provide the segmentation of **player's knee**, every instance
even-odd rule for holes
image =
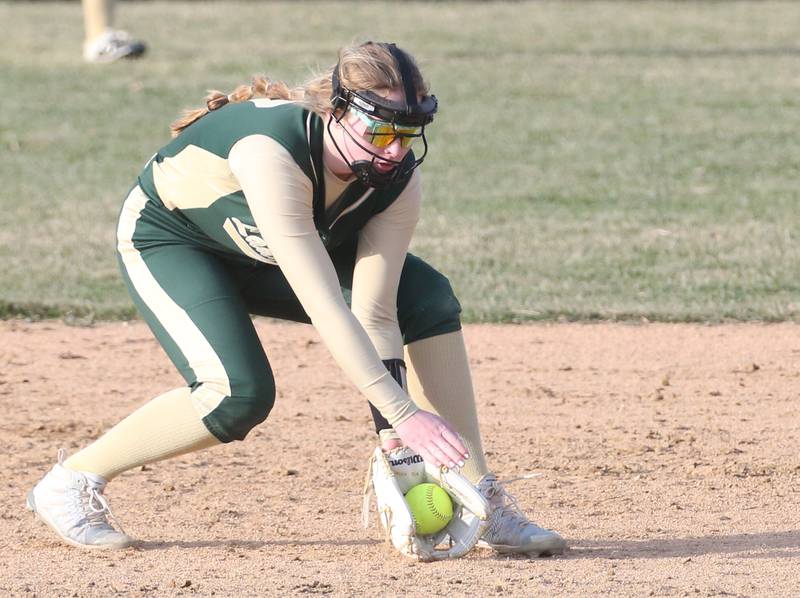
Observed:
[[[420,286],[409,305],[400,316],[400,322],[405,344],[415,341],[459,330],[461,326],[460,321],[461,306],[449,281],[445,276],[432,269],[427,275],[424,286]]]
[[[236,440],[244,440],[248,433],[256,426],[266,420],[274,404],[275,396],[275,390],[274,381],[271,375],[255,376],[245,381],[240,380],[232,386],[230,394],[224,397],[214,409],[202,419],[211,432],[222,442],[230,442]]]

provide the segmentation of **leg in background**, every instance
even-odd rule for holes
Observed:
[[[114,28],[114,20],[115,0],[82,0],[85,36],[83,46],[83,57],[86,62],[95,63],[104,63],[111,62],[124,58],[135,58],[141,56],[146,50],[146,45],[139,40],[133,38],[125,31]]]
[[[111,28],[113,23],[114,0],[82,0],[82,6],[84,22],[85,42],[90,43],[96,39],[107,30]]]

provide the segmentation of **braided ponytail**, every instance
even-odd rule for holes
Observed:
[[[255,98],[282,99],[287,100],[294,99],[292,92],[284,82],[278,81],[271,81],[263,75],[254,75],[250,85],[244,84],[239,86],[227,95],[219,90],[210,90],[205,99],[206,107],[184,110],[180,117],[171,124],[172,137],[176,137],[181,131],[207,114],[224,106],[229,103],[240,103]]]

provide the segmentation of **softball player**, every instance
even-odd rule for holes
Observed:
[[[151,400],[87,447],[67,459],[61,450],[57,463],[28,496],[28,505],[68,543],[91,548],[122,548],[134,541],[109,523],[110,510],[103,494],[106,483],[121,473],[144,464],[246,437],[247,433],[268,416],[275,397],[274,377],[251,321],[251,314],[312,323],[342,370],[369,401],[385,450],[402,443],[435,465],[461,466],[462,473],[479,488],[495,509],[483,544],[505,552],[552,554],[564,551],[563,538],[528,521],[486,465],[481,445],[470,375],[459,319],[460,306],[446,277],[407,250],[419,215],[422,193],[419,166],[427,152],[426,129],[438,107],[411,56],[391,44],[369,42],[341,50],[336,68],[294,89],[261,77],[227,95],[212,91],[204,108],[188,112],[172,126],[175,138],[151,158],[123,203],[117,229],[119,265],[133,301],[188,384]]]

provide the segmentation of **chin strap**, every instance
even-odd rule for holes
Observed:
[[[362,183],[367,186],[380,189],[388,186],[396,181],[401,179],[401,173],[400,162],[393,169],[386,172],[381,172],[374,166],[375,158],[369,161],[366,160],[356,161],[349,164],[351,170]]]

